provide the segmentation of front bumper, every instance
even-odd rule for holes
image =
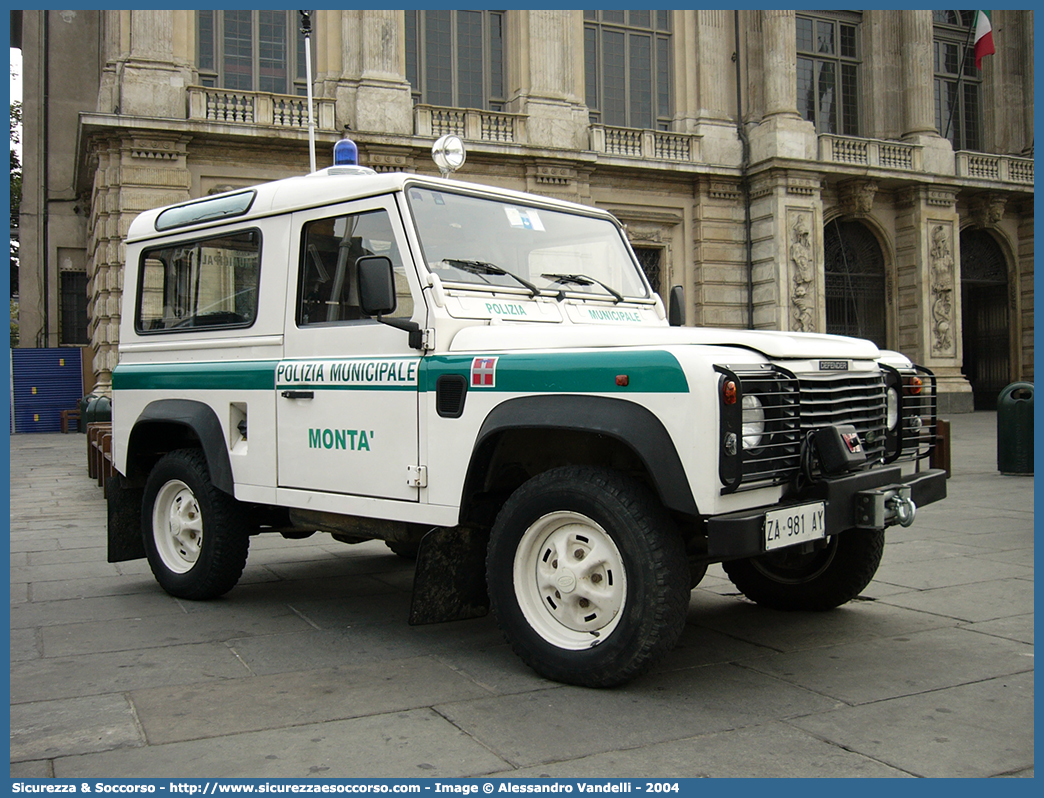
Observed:
[[[708,556],[711,561],[721,561],[761,555],[765,553],[764,536],[765,513],[769,511],[816,501],[824,501],[827,536],[854,528],[883,528],[896,522],[896,518],[867,515],[867,506],[875,503],[875,498],[893,491],[907,493],[918,508],[946,497],[946,472],[941,469],[930,469],[903,477],[900,467],[884,467],[821,481],[810,486],[780,504],[713,517],[707,520]]]

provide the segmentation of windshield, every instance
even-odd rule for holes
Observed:
[[[583,294],[618,303],[626,297],[647,299],[647,291],[617,227],[607,220],[485,198],[411,186],[407,194],[427,266],[444,283],[573,294]]]

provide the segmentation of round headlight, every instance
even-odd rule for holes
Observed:
[[[899,399],[897,389],[889,387],[886,393],[886,422],[888,431],[894,431],[897,426],[899,418]]]
[[[762,403],[757,396],[746,394],[742,400],[742,433],[743,449],[750,450],[758,447],[764,434],[765,428],[765,415]]]

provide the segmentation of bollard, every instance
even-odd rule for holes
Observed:
[[[997,453],[998,469],[1002,474],[1013,475],[1033,475],[1033,385],[1029,383],[1019,382],[1008,385],[999,394],[997,406]]]

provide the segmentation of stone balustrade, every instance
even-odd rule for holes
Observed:
[[[594,152],[609,155],[663,161],[695,162],[700,160],[700,137],[692,134],[647,130],[599,125],[591,125],[590,130],[590,149]]]
[[[519,145],[527,143],[525,115],[472,109],[462,109],[425,105],[421,104],[414,107],[414,127],[416,136],[437,138],[449,134],[458,135],[461,139]]]
[[[191,86],[188,90],[189,120],[202,120],[223,124],[266,126],[297,129],[308,129],[307,98],[295,95],[285,95]],[[326,98],[313,98],[313,119],[318,130],[335,131],[335,100]]]

